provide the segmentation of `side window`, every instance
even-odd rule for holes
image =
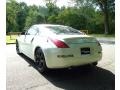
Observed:
[[[51,34],[47,28],[43,27],[39,27],[39,35],[42,36],[47,36]]]
[[[35,35],[39,32],[38,31],[36,27],[32,27],[27,31],[26,35]]]

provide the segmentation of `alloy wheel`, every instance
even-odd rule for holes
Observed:
[[[37,66],[37,69],[42,73],[46,71],[47,69],[45,61],[44,55],[41,49],[40,48],[36,50],[35,55],[35,61],[37,62],[35,62]]]

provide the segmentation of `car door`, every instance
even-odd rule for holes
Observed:
[[[24,47],[25,45],[25,54],[30,57],[32,55],[33,43],[34,39],[38,32],[37,27],[33,26],[27,31],[27,32],[25,36],[24,43],[25,43]]]

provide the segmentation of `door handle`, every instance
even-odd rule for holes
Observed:
[[[34,36],[31,41],[31,44],[33,42],[34,38]]]

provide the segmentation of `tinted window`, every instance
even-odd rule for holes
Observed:
[[[84,33],[82,32],[81,32],[71,27],[65,26],[45,26],[49,29],[51,29],[49,30],[56,34],[67,34],[71,35],[75,34],[79,35]]]
[[[43,36],[47,36],[52,35],[54,34],[47,28],[43,26],[40,26],[39,29],[39,35]]]
[[[38,31],[36,27],[32,27],[27,31],[27,35],[35,35],[39,32]]]

